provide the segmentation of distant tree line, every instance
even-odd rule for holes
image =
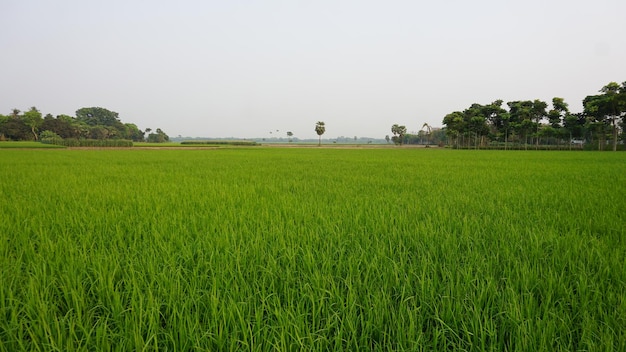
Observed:
[[[548,104],[540,100],[511,101],[506,103],[508,109],[502,108],[503,100],[497,100],[487,105],[473,104],[463,111],[457,111],[447,114],[443,120],[444,128],[449,144],[457,148],[529,148],[542,149],[552,146],[569,148],[586,145],[586,149],[604,150],[608,149],[617,150],[619,144],[622,150],[626,139],[624,131],[626,111],[626,82],[619,84],[612,82],[600,89],[601,94],[587,96],[583,101],[583,113],[571,113],[563,98],[556,97],[552,99],[552,108],[548,110]]]
[[[100,107],[87,107],[77,110],[75,117],[67,115],[59,115],[55,117],[50,114],[43,115],[36,107],[31,107],[28,111],[22,112],[16,108],[8,115],[0,115],[0,140],[28,141],[53,140],[82,140],[86,139],[97,140],[127,140],[138,142],[146,140],[150,142],[166,142],[170,139],[161,129],[157,129],[155,134],[149,127],[143,132],[134,124],[121,122],[117,113]],[[145,133],[149,133],[146,139]]]
[[[388,143],[392,142],[397,145],[409,144],[414,145],[416,144],[429,146],[434,145],[445,146],[446,136],[444,129],[435,127],[432,127],[426,123],[424,123],[420,131],[408,133],[406,126],[396,124],[392,125],[391,130],[393,136],[386,135],[385,139]]]

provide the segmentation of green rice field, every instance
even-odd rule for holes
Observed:
[[[200,150],[146,150],[0,149],[0,351],[573,351],[626,351],[626,154],[593,152],[481,151],[394,148],[352,149],[243,147]]]

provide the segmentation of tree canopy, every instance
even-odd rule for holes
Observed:
[[[617,150],[618,136],[618,132],[621,125],[622,133],[624,126],[624,117],[626,113],[626,82],[623,82],[621,86],[615,82],[611,82],[599,90],[603,94],[586,96],[583,101],[584,113],[589,119],[590,124],[597,133],[599,137],[599,142],[601,145],[609,132],[612,136],[612,147],[614,151]]]
[[[605,149],[607,140],[611,139],[612,149],[617,150],[618,143],[624,143],[624,117],[626,113],[626,82],[619,84],[612,82],[600,89],[601,94],[588,96],[583,100],[584,112],[577,114],[571,114],[567,101],[560,97],[553,97],[550,110],[548,103],[538,99],[511,101],[506,103],[508,110],[502,107],[504,101],[498,100],[486,105],[473,104],[463,111],[456,111],[448,114],[442,119],[450,144],[462,148],[475,148],[491,146],[503,146],[505,150],[512,142],[526,149],[531,146],[566,144],[571,148],[571,144],[581,144],[585,142],[597,142],[597,149]]]
[[[406,127],[402,125],[395,124],[391,126],[391,131],[393,134],[392,141],[397,145],[402,145],[404,142],[404,138],[407,132],[407,128]]]
[[[134,123],[123,123],[120,119],[118,113],[101,107],[86,107],[78,109],[75,117],[63,114],[55,117],[47,113],[44,118],[41,113],[36,107],[32,107],[27,111],[22,113],[19,109],[13,109],[9,115],[0,115],[0,140],[40,140],[42,136],[46,138],[73,139],[95,139],[99,140],[112,139],[118,139],[131,140],[137,142],[145,140],[144,135],[152,130],[141,131]],[[157,129],[157,133],[149,134],[147,139],[153,142],[165,142],[170,140],[164,131]]]

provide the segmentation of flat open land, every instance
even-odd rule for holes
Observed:
[[[89,350],[150,351],[176,350],[235,351],[388,351],[392,350],[431,351],[625,351],[626,343],[626,153],[513,151],[469,151],[428,148],[382,148],[366,149],[253,147],[249,148],[132,150],[0,149],[0,351],[38,350],[47,351]]]

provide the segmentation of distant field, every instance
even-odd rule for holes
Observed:
[[[0,161],[0,351],[33,350],[194,350],[217,351],[354,350],[625,351],[626,339],[626,153],[490,151],[388,148],[374,149],[274,148],[257,147],[202,150],[2,150]]]

